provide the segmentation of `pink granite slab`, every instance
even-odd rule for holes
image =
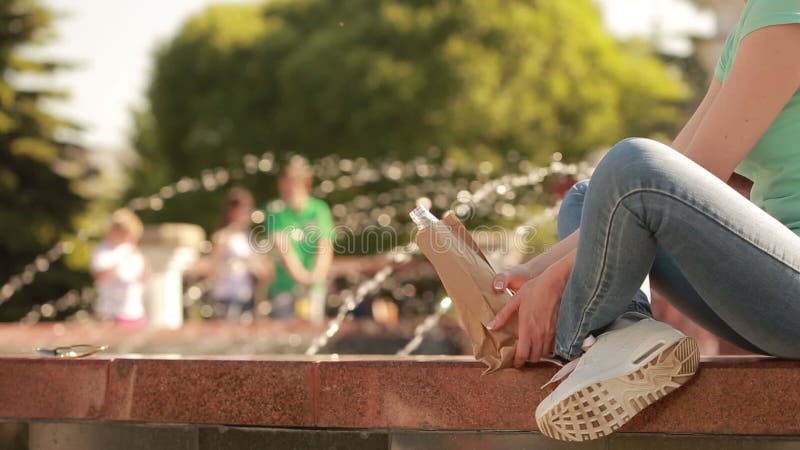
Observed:
[[[436,429],[463,430],[535,430],[534,410],[547,391],[538,389],[556,371],[553,366],[542,364],[481,376],[483,365],[462,357],[301,357],[225,357],[203,358],[106,356],[81,360],[64,360],[28,357],[0,357],[0,418],[94,419],[159,423],[205,423],[286,427]],[[800,434],[800,419],[795,407],[800,400],[800,362],[738,358],[704,361],[697,376],[686,386],[636,416],[623,430],[631,432],[789,435]]]
[[[95,419],[101,416],[106,393],[108,360],[96,359],[82,359],[69,361],[39,357],[2,357],[0,361],[0,418],[46,418]]]
[[[109,373],[110,385],[106,418],[113,420],[179,423],[216,423],[225,424],[291,426],[314,426],[312,387],[315,379],[311,361],[286,361],[199,359],[120,359],[112,361]]]
[[[626,431],[681,432],[715,434],[748,434],[795,435],[800,434],[800,412],[796,409],[800,401],[800,362],[771,360],[749,361],[742,359],[715,358],[702,364],[698,374],[684,387],[675,391],[662,401],[644,410],[622,429]]]
[[[320,409],[319,426],[339,426],[361,428],[477,429],[537,429],[532,412],[543,396],[539,387],[547,382],[554,368],[540,365],[530,371],[504,370],[482,377],[483,367],[480,363],[463,361],[445,363],[435,361],[348,361],[336,363],[320,363]]]

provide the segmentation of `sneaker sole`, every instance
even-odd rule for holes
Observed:
[[[576,392],[560,402],[536,420],[540,431],[546,436],[563,441],[583,441],[595,439],[611,434],[627,422],[640,411],[686,383],[695,373],[699,365],[699,352],[697,343],[692,337],[685,337],[680,340],[654,357],[637,371],[627,375],[598,382]]]

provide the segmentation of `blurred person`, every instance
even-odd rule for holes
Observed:
[[[279,179],[280,198],[269,203],[266,207],[266,221],[267,233],[274,238],[275,248],[278,257],[275,280],[268,292],[272,302],[271,317],[276,318],[290,318],[297,314],[306,315],[312,323],[320,323],[324,318],[327,293],[327,278],[333,256],[333,222],[330,208],[323,200],[312,197],[313,172],[305,159],[294,155],[284,168]],[[295,310],[300,305],[304,306],[307,312]]]
[[[95,311],[99,319],[113,321],[123,325],[138,326],[147,323],[143,295],[144,291],[143,282],[148,272],[146,262],[138,247],[143,231],[143,224],[137,215],[131,210],[124,208],[114,212],[111,217],[111,226],[104,240],[97,245],[92,255],[90,269],[95,282],[97,293]]]
[[[234,187],[227,193],[224,217],[219,228],[212,236],[212,250],[210,256],[199,259],[190,273],[201,274],[214,278],[212,293],[214,318],[225,319],[236,322],[248,317],[253,318],[256,288],[261,283],[268,283],[273,276],[274,268],[270,260],[256,253],[250,244],[251,216],[254,204],[252,194],[246,189]]]
[[[496,290],[512,289],[516,294],[486,327],[497,331],[515,318],[519,337],[514,358],[517,366],[554,354],[568,362],[551,381],[561,383],[538,405],[535,416],[541,432],[557,439],[576,441],[599,438],[616,430],[646,407],[690,380],[699,366],[698,342],[652,317],[647,276],[670,303],[706,329],[748,351],[789,359],[800,358],[800,226],[800,0],[748,0],[735,29],[729,36],[704,99],[670,146],[644,138],[627,139],[616,144],[597,166],[590,179],[576,184],[564,198],[558,218],[560,242],[544,253],[495,277]]]

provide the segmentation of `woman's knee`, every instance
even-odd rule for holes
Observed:
[[[576,230],[580,225],[581,217],[581,213],[586,193],[588,188],[589,180],[585,180],[575,183],[565,196],[561,204],[559,211],[557,225],[559,237],[561,240]]]
[[[662,162],[667,152],[675,152],[669,147],[652,139],[642,138],[628,138],[617,143],[599,163],[592,177],[593,183],[600,183],[603,179],[617,181],[627,179],[644,179],[662,175],[669,170]]]

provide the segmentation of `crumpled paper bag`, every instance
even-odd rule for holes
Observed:
[[[501,330],[489,331],[486,326],[511,298],[507,292],[496,293],[493,289],[494,270],[468,231],[452,212],[448,212],[441,221],[435,222],[418,232],[416,242],[421,251],[431,262],[439,276],[447,292],[457,309],[472,345],[475,358],[488,366],[483,375],[505,368],[512,367],[517,341],[517,315],[513,316]]]

